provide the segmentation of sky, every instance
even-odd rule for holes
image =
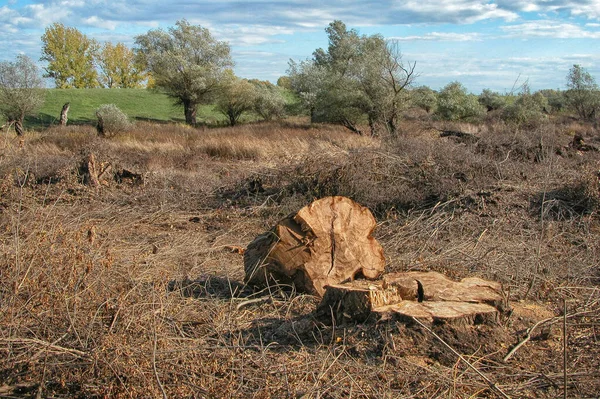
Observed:
[[[308,59],[316,48],[327,48],[328,42],[325,29],[333,20],[341,20],[350,28],[366,35],[379,34],[390,40],[397,40],[405,62],[416,62],[416,85],[426,85],[437,90],[454,81],[459,81],[475,94],[486,88],[501,92],[510,92],[527,82],[532,90],[547,89],[564,89],[569,68],[576,63],[587,69],[596,79],[600,79],[600,0],[539,0],[535,1],[505,0],[480,1],[476,0],[389,0],[369,1],[347,0],[287,0],[220,0],[216,1],[186,0],[126,0],[0,0],[0,61],[13,61],[18,54],[25,54],[36,61],[41,57],[41,37],[46,27],[56,22],[75,28],[100,42],[123,42],[132,48],[136,35],[144,34],[151,29],[167,29],[181,19],[209,29],[213,36],[230,44],[236,73],[240,77],[275,81],[286,72],[290,58],[296,61]]]

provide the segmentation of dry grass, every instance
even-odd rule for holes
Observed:
[[[375,324],[331,326],[311,317],[316,298],[276,291],[264,301],[240,307],[252,294],[243,284],[242,256],[227,249],[233,245],[244,246],[280,218],[318,196],[344,193],[371,207],[379,219],[378,237],[385,249],[389,270],[440,270],[454,277],[477,276],[501,280],[515,301],[513,314],[499,326],[480,326],[469,331],[436,325],[435,331],[511,397],[555,397],[562,393],[562,342],[559,322],[563,297],[568,299],[569,389],[571,397],[594,397],[600,389],[600,344],[597,337],[600,312],[600,230],[598,216],[598,154],[567,149],[575,126],[545,125],[532,132],[512,131],[506,126],[452,126],[479,137],[477,142],[459,143],[413,121],[406,123],[398,141],[368,139],[326,126],[313,128],[300,124],[260,124],[202,131],[171,125],[145,125],[109,140],[100,140],[86,127],[27,134],[22,141],[3,136],[0,145],[0,397],[137,397],[372,398],[495,397],[487,383],[422,328],[393,321]],[[144,176],[142,181],[107,179],[98,191],[83,184],[82,162],[90,152],[115,171],[126,169]],[[501,359],[523,336],[524,331],[543,318],[550,318],[506,364]],[[586,127],[578,127],[591,142],[595,134]]]

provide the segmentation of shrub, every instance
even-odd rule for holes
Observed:
[[[412,104],[418,108],[425,110],[428,114],[435,110],[437,102],[437,96],[435,91],[430,88],[426,86],[421,86],[414,89],[410,92]]]
[[[506,105],[506,98],[498,93],[494,92],[489,89],[484,89],[478,98],[478,102],[487,109],[488,112],[504,108]]]
[[[271,120],[284,117],[286,101],[281,92],[281,90],[275,87],[260,86],[256,88],[256,94],[254,99],[253,108],[254,112],[260,116],[264,120]]]
[[[462,120],[477,119],[485,113],[485,109],[479,103],[476,96],[468,94],[467,90],[460,82],[452,82],[442,89],[438,96],[438,108],[436,112],[443,119],[456,121],[457,120]]]
[[[97,124],[97,131],[100,136],[111,136],[126,131],[132,126],[127,116],[114,104],[102,104],[96,111],[96,115],[98,119]]]
[[[526,89],[513,103],[505,108],[503,113],[503,117],[506,121],[515,123],[518,125],[536,125],[546,119],[544,112],[548,107],[548,99],[538,92],[532,94]]]

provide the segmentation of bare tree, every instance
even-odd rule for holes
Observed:
[[[45,93],[42,91],[43,83],[37,67],[29,57],[20,54],[15,62],[0,62],[0,113],[6,120],[9,124],[14,123],[16,134],[23,135],[23,123],[26,116],[34,114],[44,102]]]

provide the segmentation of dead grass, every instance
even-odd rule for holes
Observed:
[[[573,397],[594,397],[600,389],[600,345],[597,338],[600,298],[597,154],[568,150],[572,135],[561,127],[541,126],[532,132],[512,131],[506,126],[452,126],[479,137],[477,142],[460,144],[415,121],[406,123],[397,142],[359,137],[336,128],[277,123],[200,131],[181,126],[139,124],[135,130],[108,140],[97,140],[93,131],[74,128],[27,134],[22,141],[4,136],[0,143],[0,396],[25,397],[226,397],[282,398],[495,397],[486,382],[420,327],[393,321],[361,325],[325,325],[311,316],[316,298],[276,291],[261,302],[238,306],[254,296],[243,284],[242,256],[227,249],[233,245],[244,246],[282,217],[316,197],[332,194],[346,194],[371,207],[380,222],[376,235],[384,247],[389,270],[440,270],[454,277],[477,276],[501,280],[514,302],[514,314],[497,326],[480,326],[470,331],[435,325],[435,331],[511,397],[555,397],[562,394],[562,335],[559,322],[545,323],[507,364],[501,360],[536,321],[561,314],[562,298],[568,298],[568,390]],[[106,179],[99,191],[83,184],[81,164],[90,151],[116,171],[126,169],[143,175],[143,181]],[[541,158],[534,155],[543,137]]]

